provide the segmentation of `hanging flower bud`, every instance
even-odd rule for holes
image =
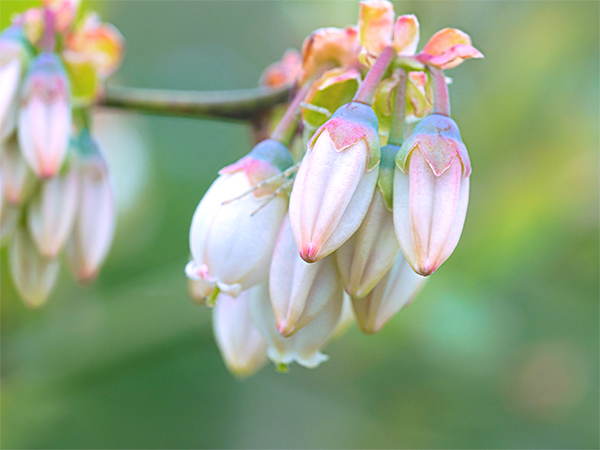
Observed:
[[[344,297],[342,310],[340,319],[333,334],[333,338],[337,338],[346,332],[351,326],[355,321],[355,319],[351,297],[346,293],[344,293]]]
[[[4,197],[8,203],[15,206],[20,205],[24,202],[31,193],[35,184],[35,176],[21,155],[15,134],[9,140],[1,144],[2,150],[0,154],[1,163],[0,168],[0,173],[2,173],[2,178]]]
[[[4,180],[4,175],[2,175],[3,170],[0,170],[0,245],[4,243],[4,239],[12,233],[16,226],[20,211],[19,207],[11,205],[6,199],[3,180]],[[3,160],[0,169],[5,167]]]
[[[331,301],[336,301],[343,290],[333,257],[324,259],[312,264],[307,263],[299,257],[288,216],[286,216],[281,227],[274,250],[269,279],[270,296],[275,316],[277,329],[282,336],[290,336],[311,322],[320,311]]]
[[[59,58],[55,54],[43,53],[32,61],[30,68],[25,79],[21,95],[21,102],[19,116],[19,142],[24,158],[39,178],[47,178],[55,176],[60,168],[67,152],[71,130],[71,111],[68,80]]]
[[[415,271],[421,275],[430,275],[448,258],[456,246],[461,234],[467,210],[471,167],[466,147],[463,143],[456,123],[449,117],[439,114],[433,114],[419,122],[410,137],[403,144],[396,158],[396,169],[394,179],[394,205],[393,210],[396,233],[401,248],[408,261]]]
[[[251,299],[251,312],[254,323],[257,328],[266,339],[268,343],[267,356],[276,364],[284,367],[294,361],[308,368],[316,368],[322,361],[327,361],[328,357],[320,352],[332,336],[340,320],[343,303],[343,292],[341,288],[337,297],[331,299],[314,319],[306,326],[290,337],[284,337],[278,332],[267,286],[263,285],[257,287]]]
[[[229,371],[235,376],[239,378],[250,376],[263,367],[267,360],[267,342],[254,325],[250,311],[251,299],[255,290],[260,290],[260,287],[255,287],[241,293],[236,299],[223,294],[219,295],[212,315],[213,331],[215,338],[223,359]]]
[[[426,278],[415,273],[400,252],[391,268],[383,278],[365,298],[352,298],[355,316],[359,328],[366,334],[373,334],[377,332],[401,309],[410,303],[423,284]]]
[[[371,107],[357,102],[352,102],[339,108],[332,117],[318,130],[310,141],[308,150],[296,177],[290,200],[290,220],[301,257],[308,262],[315,262],[336,250],[357,230],[366,214],[376,185],[380,155],[377,118]]]
[[[27,221],[29,231],[41,254],[47,257],[53,257],[57,255],[64,245],[72,228],[77,207],[79,184],[77,171],[72,169],[67,173],[42,182],[41,187],[32,200],[28,208]]]
[[[22,27],[12,26],[0,34],[0,86],[2,86],[2,93],[0,96],[0,142],[4,141],[15,131],[20,84],[29,59],[29,48],[26,41]]]
[[[79,199],[72,232],[66,246],[67,262],[70,270],[79,282],[86,283],[94,280],[107,255],[112,242],[116,218],[115,199],[109,176],[107,164],[99,149],[86,129],[80,133],[77,147],[80,153],[81,161],[79,165]]]
[[[375,191],[368,211],[359,229],[335,254],[338,268],[344,282],[345,291],[354,298],[361,298],[368,294],[388,271],[393,263],[400,248],[396,239],[393,220],[391,196],[392,189],[390,177],[393,181],[394,158],[399,147],[389,145],[382,148],[382,161],[380,166],[378,187]],[[387,202],[384,192],[388,192],[389,196]]]
[[[12,239],[10,247],[10,265],[12,277],[15,283],[16,288],[28,307],[35,308],[40,306],[45,302],[57,279],[60,266],[58,260],[41,256],[38,252],[34,243],[29,236],[25,227],[18,227]]]
[[[281,173],[294,163],[285,145],[275,140],[267,140],[260,143],[245,157],[220,171],[220,175],[207,192],[198,206],[193,218],[190,233],[190,246],[193,259],[186,267],[188,277],[203,282],[206,297],[211,296],[216,288],[235,298],[242,290],[267,281],[271,257],[279,229],[287,208],[287,199],[285,195],[277,195],[277,188],[285,187],[286,178]],[[264,183],[274,177],[278,179]],[[268,199],[263,198],[270,194]]]

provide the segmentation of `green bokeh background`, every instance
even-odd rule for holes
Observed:
[[[97,119],[117,186],[120,205],[118,228],[112,252],[95,286],[77,287],[65,270],[46,307],[32,312],[19,301],[8,273],[6,250],[2,250],[1,352],[2,356],[1,437],[4,448],[598,448],[599,284],[598,243],[599,6],[598,2],[394,2],[398,13],[416,13],[421,23],[422,46],[436,30],[452,25],[468,32],[486,59],[470,61],[451,71],[453,112],[471,156],[473,168],[470,205],[463,236],[454,254],[431,279],[415,302],[372,338],[353,328],[325,349],[332,358],[315,371],[296,366],[285,376],[268,366],[252,378],[238,382],[226,371],[212,337],[210,311],[189,302],[183,269],[188,257],[188,231],[194,208],[220,169],[250,150],[249,129],[246,125],[101,112]],[[143,87],[210,90],[255,87],[262,70],[317,27],[355,24],[359,5],[350,1],[162,1],[84,1],[84,7],[97,9],[121,30],[127,41],[127,55],[112,84]],[[1,0],[0,21],[4,28],[13,12],[36,3]]]

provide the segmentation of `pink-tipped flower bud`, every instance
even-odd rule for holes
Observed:
[[[410,303],[423,284],[426,278],[415,273],[400,252],[391,268],[383,278],[366,297],[352,299],[353,307],[358,327],[366,334],[373,334],[377,332],[401,309]]]
[[[356,233],[339,249],[335,253],[338,268],[344,282],[345,291],[354,298],[361,298],[368,294],[390,269],[400,249],[395,234],[392,210],[392,185],[395,157],[398,150],[397,146],[386,145],[381,149],[382,155],[379,173],[378,188],[374,192],[372,200],[365,218]]]
[[[396,158],[396,167],[394,179],[393,211],[396,233],[401,249],[415,272],[423,276],[430,275],[449,257],[459,241],[466,215],[469,191],[469,179],[471,168],[467,150],[463,143],[456,123],[446,115],[434,114],[418,123],[409,139],[403,144]]]
[[[352,102],[339,108],[325,124],[319,128],[309,143],[308,149],[295,180],[290,200],[290,220],[300,255],[306,262],[315,262],[336,250],[356,231],[362,222],[370,205],[377,180],[380,151],[377,117],[371,107],[357,102]]]
[[[223,294],[219,295],[212,315],[213,331],[215,338],[223,359],[229,371],[237,378],[242,378],[252,375],[265,365],[267,358],[267,342],[254,325],[250,311],[251,299],[256,290],[260,291],[261,287],[255,287],[241,293],[236,299]]]
[[[0,144],[0,172],[2,175],[2,180],[4,195],[6,202],[14,206],[21,205],[29,196],[32,192],[36,181],[35,176],[21,155],[15,134],[9,140]]]
[[[32,61],[23,85],[18,123],[19,142],[24,158],[39,178],[47,178],[55,176],[58,172],[67,153],[71,131],[71,111],[69,85],[66,73],[58,57],[54,54],[42,53]]]
[[[275,247],[271,264],[269,283],[270,296],[275,316],[277,329],[282,336],[291,336],[303,327],[309,324],[330,301],[337,301],[342,294],[343,288],[335,266],[335,261],[333,257],[327,257],[317,262],[310,264],[301,259],[298,253],[288,216],[286,216],[280,230]]]
[[[115,199],[108,170],[107,164],[100,150],[87,131],[83,130],[78,140],[78,149],[80,154],[79,175],[79,198],[72,232],[66,246],[67,263],[70,270],[75,278],[81,283],[89,283],[95,279],[101,266],[106,258],[112,242],[116,219],[116,210]]]
[[[24,73],[30,56],[30,47],[27,43],[23,28],[18,26],[11,26],[0,34],[0,86],[2,86],[2,92],[0,96],[0,142],[5,141],[15,130],[17,114],[20,85]]]
[[[287,168],[294,164],[288,149],[278,141],[266,140],[257,145],[248,155],[237,162],[221,170],[219,178],[212,184],[195,211],[190,231],[190,247],[193,259],[186,267],[188,277],[204,283],[204,289],[197,288],[209,298],[217,289],[235,298],[242,290],[267,282],[272,253],[280,226],[287,209],[287,199],[286,194],[271,196],[286,180],[284,176],[278,177]],[[278,179],[265,183],[260,183],[274,178]]]
[[[43,257],[39,253],[34,243],[29,236],[25,227],[21,226],[16,229],[10,245],[10,263],[11,273],[17,290],[23,299],[26,305],[31,308],[36,308],[44,304],[57,279],[60,267],[57,259]]]
[[[72,168],[67,174],[60,175],[48,180],[42,181],[40,188],[29,205],[27,213],[27,222],[29,231],[40,252],[43,256],[56,257],[65,244],[73,225],[78,203],[79,183],[78,172]]]
[[[251,300],[251,313],[255,325],[268,342],[267,356],[277,365],[285,367],[295,361],[308,368],[315,368],[322,362],[327,360],[328,356],[324,355],[321,350],[331,338],[340,320],[343,304],[342,290],[337,298],[331,299],[309,324],[290,337],[284,337],[278,332],[267,286],[260,286],[261,291],[257,291]]]

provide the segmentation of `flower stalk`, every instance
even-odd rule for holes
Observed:
[[[288,147],[292,137],[296,130],[298,122],[298,115],[300,107],[307,95],[312,85],[310,82],[306,82],[298,88],[284,115],[270,137],[279,141]]]
[[[431,76],[434,94],[434,99],[433,114],[439,114],[450,117],[450,105],[449,92],[444,73],[442,70],[434,66],[428,66],[428,69]]]
[[[407,97],[406,88],[407,75],[405,70],[399,67],[396,71],[399,79],[395,94],[392,116],[391,128],[388,140],[388,144],[400,146],[404,140],[405,132],[406,128],[405,124],[406,108]]]
[[[363,103],[367,105],[371,105],[378,86],[381,80],[385,75],[395,55],[395,51],[392,46],[387,46],[382,51],[362,82],[353,100],[353,101]]]

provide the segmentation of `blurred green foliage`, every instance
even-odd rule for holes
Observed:
[[[431,279],[416,301],[377,335],[366,338],[355,327],[325,349],[332,359],[313,371],[294,366],[288,375],[277,374],[270,365],[253,378],[238,383],[227,373],[211,335],[209,310],[194,306],[187,297],[183,268],[188,258],[188,229],[194,209],[219,169],[250,150],[249,129],[245,125],[101,112],[97,120],[104,136],[121,203],[117,235],[111,255],[95,286],[78,288],[64,270],[59,286],[41,311],[28,311],[15,294],[3,249],[1,258],[2,448],[598,448],[599,284],[598,243],[599,6],[597,2],[409,2],[396,3],[397,13],[416,13],[422,25],[422,46],[434,31],[449,26],[465,29],[486,57],[450,71],[453,113],[470,152],[473,168],[469,212],[462,239],[454,254]],[[358,8],[355,2],[328,1],[178,2],[83,2],[119,28],[127,40],[126,61],[110,82],[128,86],[205,90],[255,87],[262,70],[317,27],[355,24]],[[0,19],[3,28],[13,12],[36,2],[1,2]]]

